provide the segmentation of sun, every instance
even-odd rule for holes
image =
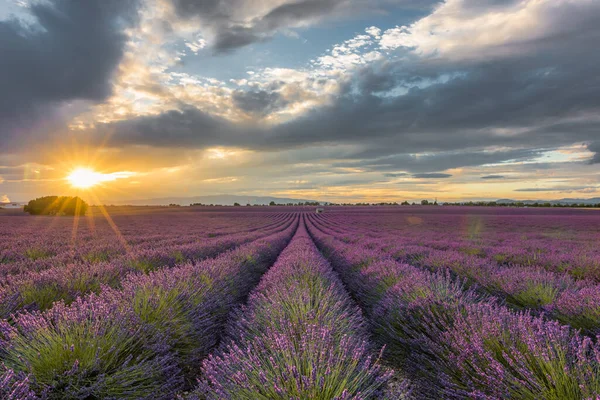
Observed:
[[[89,189],[106,182],[111,182],[120,179],[126,179],[137,175],[137,172],[124,171],[109,173],[102,173],[86,167],[79,167],[72,170],[66,179],[72,187],[80,189]]]
[[[76,168],[66,178],[73,187],[81,189],[88,189],[97,185],[102,182],[106,180],[104,174],[96,172],[88,168]]]

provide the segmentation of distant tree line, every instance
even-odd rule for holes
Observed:
[[[285,203],[276,203],[275,201],[271,201],[268,206],[319,206],[322,204],[319,202],[305,202],[291,203],[293,202]]]
[[[545,207],[568,208],[600,208],[600,203],[596,204],[575,203],[571,204],[544,202],[545,203],[537,202],[533,203],[519,202],[511,202],[481,201],[475,202],[471,201],[467,202],[448,202],[440,203],[436,200],[432,201],[425,199],[418,203],[405,201],[400,203],[396,202],[373,202],[375,203],[361,202],[356,203],[314,202],[280,203],[272,201],[267,205],[272,206],[327,206],[412,206],[418,205],[427,206],[437,206],[441,205],[448,206],[472,206],[495,207]],[[220,205],[195,203],[189,206],[195,206],[214,207]],[[254,206],[254,207],[265,206],[265,204],[246,204],[247,207]],[[238,203],[234,203],[234,206],[242,206]]]
[[[32,215],[62,215],[66,216],[85,215],[89,205],[79,197],[57,196],[46,196],[32,200],[24,207],[24,211]]]
[[[282,203],[276,203],[275,201],[271,201],[267,206],[318,206],[322,204],[319,202],[314,202]],[[209,204],[197,203],[192,203],[189,207],[222,207],[222,205]],[[249,207],[256,207],[265,206],[268,204],[253,204],[247,203],[246,206]],[[235,207],[239,207],[242,205],[236,201],[233,205]],[[324,205],[334,205],[331,203],[324,203]]]
[[[591,203],[588,204],[584,203],[575,203],[569,204],[565,203],[537,202],[532,203],[526,202],[487,202],[483,201],[479,202],[473,202],[472,201],[468,202],[444,203],[444,205],[449,206],[475,206],[498,207],[523,207],[546,208],[600,208],[600,203],[595,204]]]

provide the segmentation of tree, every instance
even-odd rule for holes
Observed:
[[[421,205],[429,205],[429,201],[427,200],[422,200],[421,203]]]
[[[236,202],[235,201],[234,206],[239,207],[240,205],[241,204]]]
[[[69,216],[80,215],[85,215],[89,205],[79,197],[55,196],[45,196],[31,201],[24,207],[24,211],[29,213],[32,215],[65,215]]]
[[[275,206],[276,205],[275,201],[271,201],[269,204],[269,206]]]

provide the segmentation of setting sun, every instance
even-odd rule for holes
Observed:
[[[103,173],[95,171],[89,168],[80,167],[75,169],[68,175],[66,179],[73,187],[81,189],[88,189],[98,185],[104,182],[114,181],[118,179],[128,178],[136,175],[136,173],[127,171],[108,173]]]
[[[67,179],[72,186],[78,188],[83,189],[87,189],[92,187],[102,182],[107,180],[111,180],[110,177],[87,168],[77,168],[71,172]]]

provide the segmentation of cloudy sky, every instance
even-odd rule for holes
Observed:
[[[219,194],[265,195],[339,201],[417,200],[422,198],[461,199],[600,197],[600,0],[208,0],[0,0],[0,198],[23,201],[39,195],[76,193],[65,178],[77,167],[91,168],[104,176],[96,191],[106,201],[156,197]]]

